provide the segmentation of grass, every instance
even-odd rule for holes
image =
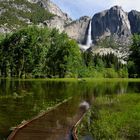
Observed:
[[[7,79],[12,80],[10,79],[17,81],[48,81],[63,82],[98,82],[96,81],[101,82],[105,82],[103,81],[110,82],[140,82],[140,79],[134,78],[37,78],[25,79],[11,78],[4,78],[2,79]]]
[[[121,94],[117,96],[115,96],[115,95],[111,97],[107,96],[103,97],[98,97],[95,101],[94,105],[83,120],[83,121],[78,127],[78,131],[79,139],[82,139],[82,136],[87,134],[92,135],[93,138],[97,140],[136,140],[140,139],[140,95],[138,94]]]

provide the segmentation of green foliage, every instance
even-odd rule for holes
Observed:
[[[37,24],[51,18],[53,15],[39,5],[40,4],[31,3],[26,0],[13,0],[15,1],[9,0],[11,1],[6,1],[0,2],[0,7],[2,7],[7,10],[3,12],[0,17],[0,25],[5,25],[6,27],[10,29],[22,27],[29,25],[27,24],[28,20],[33,24]]]
[[[0,42],[4,39],[5,35],[4,34],[0,34]]]
[[[45,77],[59,77],[61,78],[66,77],[68,78],[73,77],[78,78],[88,77],[103,78],[101,77],[108,78],[116,78],[120,77],[124,78],[128,76],[127,70],[126,66],[122,65],[118,58],[114,54],[100,55],[99,54],[93,55],[91,51],[87,51],[82,53],[79,48],[79,47],[75,41],[68,38],[68,36],[64,33],[59,33],[59,31],[55,29],[50,30],[50,29],[37,28],[36,26],[30,26],[30,27],[22,29],[11,34],[6,35],[5,37],[1,36],[0,47],[0,75],[6,77],[13,77],[15,76],[20,78]]]
[[[108,139],[117,140],[125,140],[140,139],[140,104],[139,99],[140,101],[140,96],[137,94],[125,94],[123,95],[113,96],[99,97],[95,99],[94,105],[89,113],[87,114],[82,123],[79,127],[79,135],[82,135],[83,132],[88,131],[85,133],[89,133],[97,140],[110,140]]]
[[[46,43],[48,39],[49,31],[48,29],[45,30],[34,27],[28,27],[30,28],[23,29],[8,36],[4,39],[0,45],[1,49],[1,61],[0,65],[1,73],[2,76],[11,76],[15,76],[22,77],[24,74],[25,78],[27,73],[29,74],[36,70],[36,68],[40,67],[41,70],[41,64],[42,66],[44,62],[44,58],[43,57],[46,52],[46,47],[47,49],[48,44]]]
[[[19,30],[11,35],[6,36],[0,44],[0,58],[1,56],[0,66],[1,76],[6,76],[4,77],[11,76],[11,77],[16,76],[21,78],[24,77],[33,77],[31,76],[39,77],[43,76],[56,77],[65,77],[67,73],[72,73],[76,75],[78,75],[77,69],[79,68],[78,66],[81,62],[80,50],[79,50],[78,46],[74,41],[69,39],[66,34],[62,33],[60,34],[56,29],[50,30],[46,28],[47,29],[41,29],[34,26]]]
[[[140,35],[134,35],[132,39],[133,39],[133,43],[130,49],[131,53],[129,57],[128,67],[129,69],[129,77],[140,77]]]
[[[83,75],[87,77],[95,77],[102,78],[100,77],[109,78],[116,78],[120,77],[124,78],[128,77],[128,74],[127,69],[125,65],[121,64],[120,60],[115,55],[111,53],[106,55],[98,55],[100,54],[93,55],[92,52],[88,51],[90,52],[84,52],[83,57],[84,62],[86,66],[82,69],[84,69],[84,71],[82,71]]]
[[[97,46],[104,48],[114,48],[114,49],[119,47],[119,46],[115,41],[113,37],[111,36],[112,37],[107,37],[104,39],[102,39],[97,42]]]
[[[52,32],[52,36],[53,36],[52,40],[52,44],[48,52],[46,58],[47,56],[47,62],[46,62],[48,74],[54,76],[58,75],[58,77],[62,77],[61,78],[66,76],[68,77],[70,76],[74,77],[78,75],[77,69],[79,68],[79,64],[81,63],[81,59],[80,52],[79,48],[75,41],[69,39],[65,33],[63,33],[59,35],[58,31],[55,30],[55,28]]]
[[[119,73],[119,77],[125,78],[128,77],[128,69],[125,67],[124,67],[120,69],[118,73]]]
[[[109,78],[117,78],[118,77],[118,73],[112,68],[107,68],[104,72],[104,77]]]

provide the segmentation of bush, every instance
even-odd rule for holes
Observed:
[[[104,71],[104,77],[107,78],[118,78],[118,73],[112,68],[106,68]]]

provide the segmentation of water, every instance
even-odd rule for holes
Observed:
[[[86,50],[90,48],[92,44],[92,38],[91,33],[92,25],[92,21],[90,20],[88,28],[88,31],[86,43],[85,45],[79,44],[79,45],[81,49]]]
[[[90,47],[92,43],[92,39],[91,32],[92,27],[91,26],[92,22],[90,20],[89,24],[88,33],[86,44],[86,46]]]
[[[50,82],[43,80],[18,81],[17,81],[1,79],[0,82],[0,140],[6,139],[11,132],[10,128],[19,125],[23,120],[27,120],[33,118],[41,112],[45,111],[49,107],[61,102],[66,99],[71,98],[68,102],[66,102],[58,107],[57,109],[53,111],[48,115],[43,116],[40,121],[37,121],[28,127],[28,131],[32,132],[30,136],[32,137],[36,136],[36,140],[39,137],[43,140],[45,137],[51,140],[55,140],[59,139],[63,140],[66,139],[66,140],[70,139],[70,133],[71,127],[81,116],[84,110],[80,110],[80,106],[84,103],[84,104],[88,103],[90,105],[93,103],[96,96],[100,96],[116,94],[131,93],[140,93],[140,82],[135,83],[135,82],[112,82],[107,81],[99,82],[86,82],[82,81],[76,82]],[[38,129],[42,129],[45,131],[38,131]],[[36,129],[38,132],[34,133]],[[38,137],[35,135],[33,134],[38,134]],[[41,138],[40,135],[44,136]]]

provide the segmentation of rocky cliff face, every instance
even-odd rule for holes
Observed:
[[[63,28],[64,26],[72,21],[66,13],[62,12],[62,10],[56,5],[49,0],[0,0],[0,32],[4,33],[12,31],[24,26],[33,25],[43,25],[43,24],[53,28],[54,27],[58,28],[59,30],[63,30]]]
[[[112,36],[115,40],[121,43],[127,43],[129,42],[126,42],[128,38],[129,37],[131,36],[131,32],[130,23],[128,19],[128,14],[122,10],[122,8],[118,6],[115,6],[110,9],[102,12],[100,13],[95,14],[92,19],[92,38],[94,42],[96,42],[101,39]]]
[[[65,20],[58,16],[55,16],[53,17],[49,20],[44,21],[43,23],[44,25],[49,27],[50,28],[55,28],[59,30],[60,32],[64,31],[64,27],[67,23],[67,20]]]
[[[67,13],[65,13],[55,4],[49,0],[27,0],[30,2],[39,4],[40,6],[48,11],[56,16],[57,16],[63,20],[66,21],[71,22],[71,18],[69,17]]]
[[[95,45],[98,41],[106,39],[113,39],[114,42],[121,46],[129,46],[131,43],[131,38],[134,33],[136,33],[140,34],[140,12],[133,10],[132,11],[128,13],[124,11],[121,7],[117,6],[114,6],[108,10],[95,14],[92,18],[92,29],[91,34],[93,42]],[[64,29],[67,34],[72,38],[78,41],[79,43],[84,44],[86,43],[87,36],[87,32],[90,18],[86,17],[83,17],[78,20],[74,21],[66,26]]]
[[[55,28],[59,30],[60,32],[64,31],[64,26],[72,22],[72,19],[68,16],[69,15],[63,12],[62,11],[60,8],[49,0],[38,0],[38,2],[40,5],[51,13],[55,15],[56,16],[52,16],[54,17],[50,19],[43,22],[44,24],[45,25],[46,25],[51,28]]]
[[[78,43],[83,44],[85,44],[87,38],[89,25],[89,21],[92,21],[92,29],[91,34],[94,45],[97,41],[107,38],[112,38],[116,41],[115,42],[119,43],[123,45],[129,45],[129,41],[133,33],[140,33],[140,12],[139,12],[132,10],[131,12],[127,13],[120,7],[119,6],[115,6],[109,9],[99,13],[95,14],[92,19],[86,16],[82,17],[79,19],[74,21],[56,5],[49,0],[0,0],[0,32],[4,33],[12,31],[24,26],[33,25],[40,25],[47,26],[50,28],[56,28],[60,30],[60,32],[65,31],[68,35],[70,38],[75,39]]]
[[[140,34],[140,12],[133,10],[132,11],[128,13],[128,17],[130,22],[131,30],[132,34],[136,33]]]
[[[48,11],[44,9],[38,4],[34,2],[34,3],[30,1],[26,0],[0,0],[0,32],[4,32],[3,33],[11,31],[16,30],[19,28],[30,25],[37,25],[44,21],[45,20],[49,19],[54,15]]]
[[[83,17],[82,17],[79,19],[70,23],[71,24],[67,24],[64,29],[66,33],[67,33],[70,38],[77,40],[78,43],[84,44],[86,43],[87,35],[88,28],[89,24],[89,22],[91,19],[89,17],[85,16]]]

